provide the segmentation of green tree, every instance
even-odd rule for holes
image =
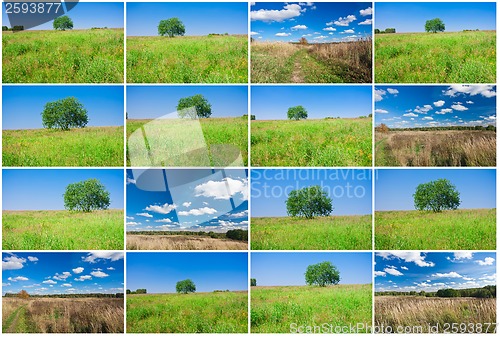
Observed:
[[[458,208],[461,202],[459,193],[455,186],[447,179],[438,179],[438,180],[418,185],[416,191],[413,195],[415,208],[418,210],[429,210],[435,212],[440,212],[444,210],[454,210]]]
[[[54,19],[53,24],[53,28],[56,30],[60,30],[64,31],[65,30],[69,30],[73,29],[73,22],[69,16],[65,15],[63,16],[61,16]]]
[[[308,115],[306,110],[303,106],[299,105],[300,106],[290,107],[288,110],[287,115],[288,119],[293,120],[307,119]]]
[[[158,33],[161,37],[162,36],[168,35],[170,37],[179,36],[183,36],[185,33],[185,27],[183,23],[176,17],[165,20],[161,20],[158,26]]]
[[[196,291],[196,287],[193,281],[189,279],[185,279],[187,280],[178,281],[176,284],[176,289],[177,293],[181,293],[185,294]]]
[[[200,94],[195,94],[197,95],[182,98],[178,101],[177,110],[178,114],[180,118],[209,118],[212,113],[211,109],[211,105],[204,96]]]
[[[431,32],[435,33],[439,31],[440,32],[446,31],[445,30],[445,25],[442,20],[438,18],[433,18],[435,19],[428,20],[426,21],[425,26],[425,31],[427,32]]]
[[[309,285],[317,285],[321,287],[325,287],[327,285],[335,285],[339,283],[340,279],[340,274],[338,270],[330,261],[325,261],[320,263],[311,265],[308,266],[305,275],[306,283]]]
[[[88,179],[86,180],[74,183],[68,185],[64,194],[64,204],[66,209],[86,212],[90,212],[94,210],[104,209],[108,209],[110,204],[110,194],[102,183],[97,179]]]
[[[286,201],[286,206],[288,215],[294,217],[304,217],[308,219],[312,219],[316,216],[328,216],[333,210],[332,203],[332,199],[328,197],[327,193],[321,189],[318,185],[307,187],[300,189],[291,191]]]
[[[71,128],[82,128],[86,126],[89,120],[87,111],[82,104],[74,97],[68,97],[52,102],[46,103],[44,109],[41,114],[42,116],[42,123],[45,128],[58,128],[62,130],[68,130]]]
[[[251,278],[250,281],[250,285],[253,286],[257,286],[257,282],[255,278]]]

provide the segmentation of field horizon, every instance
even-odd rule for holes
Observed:
[[[229,239],[227,238],[212,238],[207,236],[168,234],[168,231],[164,231],[163,234],[155,234],[151,235],[139,234],[134,234],[134,232],[127,232],[126,243],[127,249],[132,250],[244,250],[248,249],[248,242]]]

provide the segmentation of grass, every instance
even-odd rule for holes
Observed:
[[[283,120],[251,121],[251,156],[252,166],[372,166],[372,118],[342,119],[309,120],[295,121]]]
[[[496,298],[485,299],[471,298],[432,298],[416,296],[375,296],[375,326],[391,327],[395,332],[398,326],[411,328],[414,327],[422,327],[422,333],[432,333],[429,330],[429,325],[433,327],[439,324],[439,332],[444,332],[445,324],[450,325],[454,323],[458,329],[461,324],[466,324],[466,328],[470,329],[470,324],[474,324],[474,330],[477,323],[481,323],[483,328],[482,332],[492,332],[496,321]],[[486,330],[487,325],[484,323],[492,323],[489,331]],[[468,329],[463,332],[469,332]],[[449,328],[448,332],[452,332]]]
[[[496,166],[496,132],[492,131],[393,131],[386,133],[375,131],[375,166]]]
[[[3,73],[2,77],[3,83],[123,83],[124,61],[124,36],[123,29],[97,29],[95,30],[54,31],[25,31],[17,33],[2,32],[3,57],[2,66]]]
[[[3,166],[34,166],[38,167],[57,166],[123,166],[123,126],[117,127],[91,127],[79,129],[72,129],[67,131],[43,129],[17,130],[3,130],[3,153]]]
[[[229,36],[194,36],[170,38],[166,37],[127,37],[127,82],[132,83],[248,83],[248,44],[246,35],[231,35]]]
[[[104,210],[87,213],[82,213],[67,211],[4,211],[2,216],[3,224],[2,232],[3,236],[1,249],[8,250],[123,250],[124,235],[123,230],[124,223],[123,210]]]
[[[392,34],[375,34],[375,82],[380,83],[494,83],[496,79],[496,31],[475,31],[473,32],[431,33]]]
[[[133,166],[209,166],[213,167],[238,166],[247,166],[248,158],[248,120],[241,117],[233,118],[212,118],[186,121],[170,119],[156,120],[150,124],[151,120],[127,120],[127,165],[131,166],[131,157],[133,156]],[[137,138],[131,141],[130,137],[136,130],[140,130],[146,123],[150,123],[145,128],[147,144],[145,145],[143,134],[139,134]]]
[[[372,287],[370,283],[365,285],[340,285],[328,287],[298,286],[252,287],[251,294],[251,333],[291,333],[290,324],[295,323],[299,326],[320,326],[324,324],[330,324],[334,327],[360,323],[371,324],[372,318]]]
[[[238,241],[229,239],[223,239],[191,235],[138,235],[128,231],[127,236],[127,249],[130,250],[247,250],[248,246],[247,242]]]
[[[496,244],[496,209],[463,209],[452,211],[444,211],[439,213],[415,211],[393,211],[375,212],[375,250],[495,250]]]
[[[174,294],[127,295],[127,333],[246,333],[248,329],[248,297],[247,292],[216,292],[212,293]]]
[[[285,217],[252,218],[251,247],[254,250],[371,250],[372,246],[372,219],[371,215],[365,215],[363,216],[340,216],[318,217],[314,219],[305,219]]]
[[[32,298],[28,299],[8,298],[3,297],[2,302],[2,310],[3,316],[2,333],[124,333],[124,306],[123,299],[99,298]]]
[[[277,42],[251,42],[251,83],[372,83],[372,41],[368,40],[346,43],[325,43],[305,45]]]

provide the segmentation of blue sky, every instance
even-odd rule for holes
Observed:
[[[197,292],[210,292],[217,290],[244,291],[248,289],[248,262],[247,253],[202,252],[204,253],[189,252],[177,253],[173,252],[151,253],[127,253],[127,289],[134,290],[141,288],[146,288],[148,293],[176,293],[175,286],[177,282],[186,279],[190,279],[195,283]]]
[[[117,86],[3,86],[3,99],[2,106],[3,110],[2,125],[3,129],[31,129],[43,127],[41,114],[46,103],[73,96],[79,100],[88,111],[89,121],[88,126],[122,126],[124,117],[124,100],[123,87]]]
[[[93,27],[124,28],[124,4],[119,2],[84,2],[80,1],[75,7],[65,14],[71,18],[74,24],[73,29],[88,29]],[[31,30],[53,30],[53,20],[35,27]],[[5,3],[3,4],[2,17],[3,25],[7,25],[10,26],[8,17],[5,11]]]
[[[258,286],[297,286],[306,285],[304,275],[309,265],[326,261],[330,261],[339,271],[341,277],[339,284],[372,284],[372,255],[370,252],[356,253],[330,252],[332,253],[311,253],[307,252],[295,253],[284,253],[251,253],[251,277],[256,278]]]
[[[449,126],[473,126],[480,125],[484,126],[496,124],[496,86],[486,85],[453,85],[451,86],[376,86],[374,94],[375,102],[375,125],[385,124],[391,128],[403,128]]]
[[[248,113],[248,95],[246,86],[127,86],[127,110],[129,119],[148,119],[157,118],[171,113],[175,113],[179,99],[199,94],[203,95],[212,106],[212,113],[211,117],[230,117],[241,116]]]
[[[2,253],[2,296],[7,292],[17,293],[24,289],[30,294],[74,294],[97,293],[123,293],[124,271],[123,252],[113,251],[100,251],[96,252],[66,252],[60,253],[52,252]]]
[[[240,169],[213,170],[209,169],[175,169],[163,170],[159,169],[141,170],[129,170],[127,172],[127,231],[137,231],[146,230],[157,231],[196,230],[225,232],[230,229],[248,229],[248,179],[246,170]]]
[[[301,105],[308,111],[308,119],[321,119],[327,117],[335,117],[350,118],[362,116],[368,116],[372,110],[372,97],[371,86],[255,86],[251,88],[252,104],[252,114],[255,115],[257,120],[266,120],[287,119],[287,112],[290,107]]]
[[[311,43],[353,41],[358,39],[370,37],[372,33],[372,10],[371,3],[354,2],[328,3],[297,2],[293,3],[275,2],[257,2],[251,6],[251,36],[258,41],[281,41],[288,42],[297,41],[303,36]]]
[[[468,251],[454,252],[440,252],[428,253],[416,251],[394,251],[392,252],[380,252],[375,254],[375,291],[420,291],[433,292],[441,289],[452,288],[457,289],[482,287],[496,284],[496,254],[492,252],[472,252]]]
[[[185,2],[160,3],[142,2],[127,2],[127,36],[158,36],[157,26],[161,20],[176,17],[182,21],[185,27],[185,36],[194,36],[207,35],[211,33],[222,34],[226,33],[231,34],[247,34],[248,10],[248,4],[245,2],[233,2],[229,3],[217,2]]]
[[[287,216],[286,207],[286,199],[291,191],[308,186],[319,185],[324,189],[333,200],[332,204],[334,208],[332,215],[362,215],[371,214],[372,199],[371,201],[372,189],[371,171],[367,170],[333,169],[329,170],[321,169],[259,169],[251,171],[252,217],[272,217]]]
[[[402,2],[377,2],[375,5],[375,28],[382,30],[389,28],[396,28],[396,32],[425,32],[425,22],[436,17],[441,19],[444,23],[447,32],[460,31],[467,29],[492,30],[496,29],[496,6],[495,2],[455,2],[448,3],[440,2],[410,2],[406,3]]]
[[[2,204],[4,210],[60,210],[64,209],[64,200],[63,195],[68,184],[92,178],[99,179],[109,192],[111,201],[110,209],[123,209],[123,200],[124,196],[123,185],[123,171],[118,169],[8,169],[4,169],[2,174],[3,182],[3,200]]]
[[[380,169],[376,170],[375,191],[375,211],[400,210],[414,210],[413,194],[415,193],[416,187],[420,184],[443,178],[447,179],[456,187],[460,194],[461,204],[459,209],[490,208],[496,208],[496,183],[495,170],[491,169],[476,169],[472,170],[466,169]]]

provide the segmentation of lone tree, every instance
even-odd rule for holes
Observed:
[[[287,115],[288,119],[293,120],[307,119],[308,115],[306,110],[303,106],[299,105],[299,106],[292,107],[288,109]]]
[[[185,33],[185,27],[181,20],[180,19],[176,17],[165,20],[161,20],[158,26],[158,33],[161,37],[162,36],[168,35],[170,37],[179,36],[183,36]]]
[[[185,279],[187,280],[178,281],[176,284],[176,289],[177,293],[181,293],[185,294],[196,291],[196,287],[193,281],[189,279]]]
[[[340,274],[338,270],[330,261],[325,261],[320,263],[308,266],[305,275],[306,283],[309,285],[317,285],[321,287],[324,287],[328,285],[335,285],[339,283],[340,279]]]
[[[110,194],[99,180],[95,179],[90,179],[70,184],[66,187],[66,191],[64,194],[64,204],[66,209],[86,212],[90,212],[94,210],[100,210],[108,209],[110,204]]]
[[[257,282],[255,278],[251,278],[250,281],[250,285],[253,286],[257,286]]]
[[[435,33],[439,31],[440,32],[446,31],[445,30],[445,25],[442,20],[438,18],[433,18],[435,19],[428,20],[426,21],[425,26],[425,31],[427,32],[431,32]]]
[[[288,215],[294,217],[304,217],[307,219],[311,219],[317,216],[328,216],[333,210],[332,203],[332,199],[328,197],[327,193],[321,189],[318,185],[307,187],[300,189],[291,191],[286,201],[286,206]]]
[[[89,120],[87,111],[82,104],[74,97],[68,97],[56,101],[47,103],[44,108],[43,112],[41,113],[43,126],[50,129],[55,128],[63,130],[68,130],[71,128],[84,128],[87,124]]]
[[[73,22],[69,16],[65,15],[63,16],[61,16],[54,19],[53,24],[53,28],[56,30],[60,30],[64,31],[65,30],[69,30],[73,29]]]
[[[26,290],[22,290],[18,293],[18,297],[22,299],[28,299],[30,296]]]
[[[182,98],[178,101],[177,110],[180,118],[209,118],[212,113],[211,109],[211,105],[203,95],[199,94],[193,96]],[[189,108],[194,108],[194,112],[192,109]],[[193,115],[195,111],[196,115]]]
[[[429,210],[435,212],[440,212],[444,210],[454,210],[458,208],[461,202],[460,200],[459,193],[454,185],[447,179],[438,179],[438,180],[418,185],[414,194],[414,204],[416,209],[421,211],[424,210]]]

